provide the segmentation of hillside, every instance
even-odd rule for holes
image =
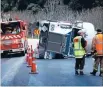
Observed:
[[[6,12],[8,15],[8,13],[10,14],[12,18],[18,17],[19,19],[27,21],[29,23],[33,24],[33,23],[41,20],[45,20],[60,21],[69,21],[73,23],[74,22],[77,20],[80,20],[90,22],[94,24],[96,29],[99,28],[103,29],[103,0],[2,0],[1,2],[1,6],[2,12]]]
[[[76,10],[89,9],[100,6],[103,7],[103,0],[1,0],[1,10],[6,12],[9,11],[25,10],[31,10],[35,12],[38,12],[38,10],[44,9],[48,7],[52,6],[56,5],[55,6],[59,5],[60,6],[67,6],[73,10]]]

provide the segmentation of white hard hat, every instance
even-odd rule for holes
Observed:
[[[86,33],[85,32],[84,30],[80,30],[79,29],[78,34],[82,33]]]

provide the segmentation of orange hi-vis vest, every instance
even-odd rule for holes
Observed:
[[[96,34],[95,41],[95,46],[97,53],[98,56],[103,56],[103,34],[98,34],[97,36]]]

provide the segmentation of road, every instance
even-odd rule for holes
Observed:
[[[92,66],[93,62],[92,58],[88,58],[87,57],[84,71],[85,75],[83,76],[76,76],[74,73],[74,66],[75,60],[73,58],[65,59],[51,59],[53,60],[37,59],[36,61],[37,67],[38,65],[37,71],[38,69],[38,74],[31,74],[29,73],[31,68],[29,67],[27,67],[27,65],[25,61],[25,57],[15,57],[11,58],[5,58],[1,59],[1,82],[2,86],[101,86],[102,84],[102,78],[98,76],[99,73],[97,75],[97,76],[92,76],[89,74],[92,69]]]
[[[27,64],[25,60],[26,56],[27,55],[23,56],[17,55],[11,55],[13,56],[9,56],[6,58],[2,58],[1,61],[1,85],[4,86],[102,86],[102,79],[103,78],[99,77],[99,73],[97,73],[97,76],[92,76],[89,74],[92,70],[93,63],[93,59],[91,58],[86,58],[85,66],[84,71],[85,75],[81,76],[76,76],[74,73],[74,68],[75,60],[74,58],[62,59],[50,59],[52,60],[46,59],[37,59],[36,61],[38,74],[30,74],[31,67],[27,67]],[[36,39],[35,44],[33,42],[33,49],[35,49],[38,42]],[[29,42],[29,45],[31,45],[33,41],[32,38]]]

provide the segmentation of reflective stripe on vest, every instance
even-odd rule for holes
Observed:
[[[74,41],[74,54],[76,58],[82,58],[84,56],[85,52],[85,51],[81,44],[81,38],[83,37],[80,36],[76,36],[78,37],[75,37],[73,41]]]
[[[96,47],[97,55],[103,55],[103,34],[100,34],[96,35]]]

